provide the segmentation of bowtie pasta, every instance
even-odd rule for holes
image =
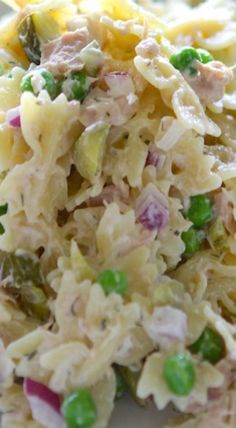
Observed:
[[[4,0],[13,11],[1,20],[0,29],[0,406],[1,428],[107,428],[116,401],[128,391],[139,405],[146,407],[151,399],[160,411],[171,403],[179,413],[168,426],[182,428],[236,428],[236,118],[236,2],[229,0],[188,1],[114,0]]]

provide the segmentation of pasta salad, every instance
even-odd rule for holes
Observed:
[[[236,428],[236,54],[236,2],[229,0],[185,1],[111,0],[4,0],[13,11],[0,22],[0,396],[1,428],[103,428],[107,426],[117,399],[128,390],[138,405],[145,406],[152,400],[160,411],[170,404],[178,411],[168,426],[182,428]]]

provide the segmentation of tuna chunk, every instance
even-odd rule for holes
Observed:
[[[207,102],[215,102],[220,100],[223,96],[225,91],[225,87],[233,78],[233,72],[230,68],[226,66],[221,62],[217,61],[213,61],[206,64],[203,64],[196,60],[196,67],[199,72],[195,75],[191,76],[185,72],[184,76],[185,78],[202,101]]]
[[[80,120],[84,126],[88,126],[98,121],[102,121],[110,124],[116,126],[121,126],[129,120],[136,112],[138,103],[135,94],[129,94],[126,96],[121,96],[116,98],[111,96],[106,92],[98,88],[94,88],[90,93],[85,100],[81,106],[80,115]]]
[[[82,69],[84,64],[80,57],[80,52],[90,41],[89,32],[84,28],[71,32],[67,32],[58,38],[47,43],[42,46],[42,50],[41,65],[45,67],[51,71],[55,75],[66,75],[74,71],[78,71]]]

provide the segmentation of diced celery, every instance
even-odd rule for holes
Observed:
[[[15,288],[19,288],[22,286],[33,286],[31,285],[39,286],[43,284],[43,277],[41,272],[39,260],[37,256],[30,252],[21,250],[10,253],[5,252],[1,252],[0,260],[1,266],[1,280],[5,282],[7,286]]]

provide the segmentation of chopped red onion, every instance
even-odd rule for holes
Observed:
[[[162,230],[166,226],[169,221],[168,203],[166,199],[162,193],[150,182],[143,190],[138,198],[136,202],[136,216],[140,223],[147,229],[151,231],[155,230],[158,232]]]
[[[166,158],[165,154],[163,154],[154,144],[149,147],[148,156],[147,154],[146,164],[147,166],[150,165],[154,166],[157,170],[161,170],[164,164]]]
[[[22,127],[21,126],[20,112],[19,107],[14,108],[9,110],[8,111],[6,115],[7,122],[13,127],[18,128]]]
[[[104,75],[104,79],[109,88],[109,92],[112,97],[128,96],[130,93],[134,93],[135,89],[131,78],[127,73],[123,72],[114,72]]]
[[[61,403],[58,395],[46,386],[40,383],[29,378],[24,379],[24,393],[29,403],[34,419],[46,428],[66,428],[66,425],[62,416],[60,412]]]

